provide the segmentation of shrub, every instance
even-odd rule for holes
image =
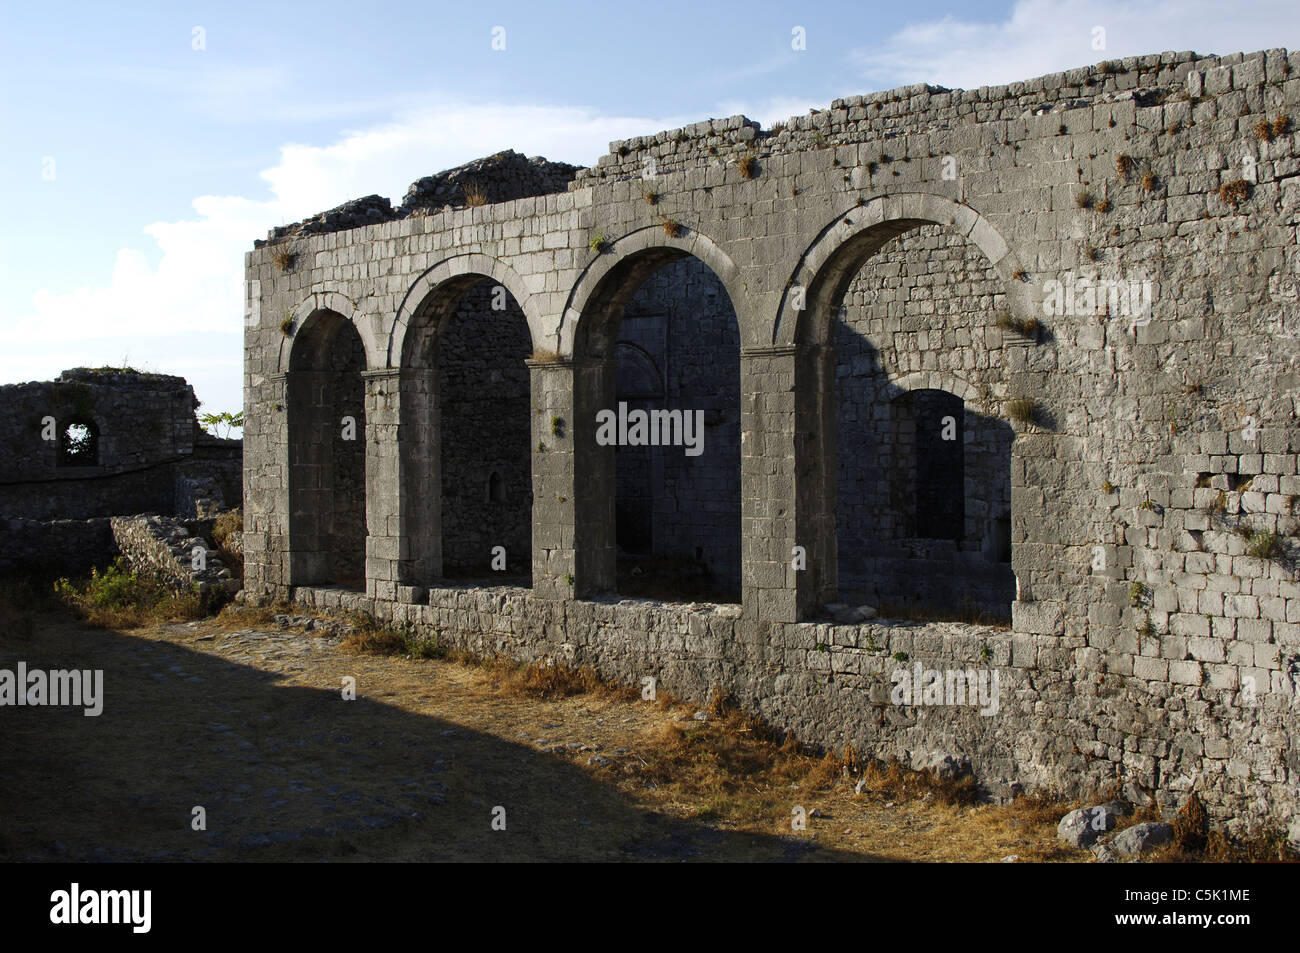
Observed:
[[[661,224],[666,236],[670,238],[677,238],[683,233],[684,229],[680,223],[666,216],[661,219]]]
[[[1128,154],[1120,154],[1116,160],[1116,168],[1118,177],[1125,182],[1131,174],[1135,166],[1134,160]]]
[[[1094,203],[1094,199],[1090,191],[1085,188],[1076,193],[1075,198],[1075,203],[1077,207],[1085,209],[1091,208]]]
[[[597,254],[601,254],[610,246],[602,231],[598,233],[589,241],[589,247],[591,251]]]
[[[104,628],[129,628],[162,621],[182,621],[202,618],[215,612],[228,598],[228,594],[218,591],[202,596],[194,589],[182,590],[150,577],[143,577],[132,571],[124,559],[120,557],[102,570],[94,567],[88,579],[74,583],[65,577],[56,581],[54,587],[57,597],[89,625]]]

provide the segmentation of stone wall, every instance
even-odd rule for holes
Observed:
[[[196,589],[200,594],[222,589],[229,590],[238,585],[209,542],[175,519],[154,515],[111,518],[111,529],[118,551],[129,560],[134,571],[159,578],[182,590]]]
[[[85,520],[31,520],[18,517],[0,517],[0,577],[11,576],[50,577],[88,573],[91,568],[109,563],[119,553],[113,533],[110,518],[102,517]]]
[[[526,615],[552,627],[536,637],[582,645],[611,672],[638,650],[690,698],[721,673],[750,707],[822,744],[852,736],[863,751],[943,752],[989,778],[1071,787],[1116,775],[1176,799],[1195,786],[1220,817],[1287,819],[1300,808],[1295,673],[1300,647],[1300,590],[1296,578],[1300,376],[1296,232],[1300,222],[1300,143],[1288,117],[1300,107],[1300,55],[1278,50],[1217,58],[1165,52],[1002,86],[957,92],[918,86],[844,100],[769,132],[740,116],[617,143],[568,190],[299,237],[289,268],[267,247],[247,255],[245,524],[246,596],[254,601],[294,596],[299,561],[326,550],[308,531],[329,509],[294,494],[302,420],[280,410],[310,384],[312,335],[280,329],[329,322],[356,330],[365,363],[365,590],[346,597],[462,632],[501,626],[502,607],[445,619],[477,593],[440,590],[441,527],[425,501],[442,435],[427,403],[438,374],[409,343],[479,280],[506,289],[526,318],[532,340],[532,590]],[[653,272],[687,255],[706,265],[726,291],[739,331],[741,613],[707,633],[662,660],[646,627],[682,611],[602,608],[617,585],[617,451],[595,442],[595,414],[614,399],[618,337],[628,304]],[[909,713],[872,701],[878,646],[943,669],[984,661],[1011,668],[1000,713],[988,719],[946,709]],[[1011,630],[984,647],[986,630],[881,623],[837,633],[815,622],[846,586],[923,605],[944,587],[985,600],[1011,592]],[[928,390],[962,399],[962,507],[935,502],[954,485],[925,464]],[[963,538],[937,541],[918,534],[947,531],[959,512]],[[531,653],[531,620],[506,649]],[[857,525],[861,546],[838,538]],[[907,488],[911,472],[932,486]]]
[[[241,504],[242,443],[214,438],[203,432],[195,418],[196,401],[191,386],[181,377],[121,370],[80,368],[63,372],[57,380],[0,386],[0,515],[39,520],[78,519],[145,511],[172,513],[194,508],[193,492],[202,483],[208,496],[219,495],[218,506],[229,508]],[[79,459],[68,459],[67,428],[85,426],[91,434],[92,448]]]

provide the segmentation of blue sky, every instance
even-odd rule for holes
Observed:
[[[132,4],[127,10],[99,4],[11,5],[0,28],[0,180],[6,184],[0,270],[7,292],[0,307],[0,383],[49,378],[68,366],[122,364],[187,376],[208,411],[237,410],[241,401],[242,255],[272,225],[294,221],[355,196],[377,192],[398,200],[411,180],[504,148],[585,165],[593,164],[611,140],[741,111],[766,125],[842,96],[923,81],[959,88],[1005,82],[1107,59],[1169,49],[1221,53],[1300,45],[1300,4],[1270,0],[1223,5],[1202,0],[885,3],[663,2],[654,3]],[[505,28],[505,50],[492,49],[493,27]],[[793,28],[805,29],[806,50],[792,49]],[[1104,28],[1105,50],[1094,49],[1095,26]]]

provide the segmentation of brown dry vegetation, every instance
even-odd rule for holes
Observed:
[[[164,849],[180,860],[205,841],[183,823],[203,784],[218,784],[238,768],[254,790],[300,777],[315,793],[290,799],[284,817],[266,817],[258,799],[213,815],[231,839],[198,857],[216,860],[649,860],[996,861],[1013,854],[1025,861],[1091,861],[1091,854],[1059,845],[1055,825],[1076,804],[1031,794],[1006,805],[980,803],[976,785],[865,758],[851,750],[822,754],[742,713],[718,690],[704,707],[683,703],[662,690],[646,701],[638,688],[603,681],[590,669],[472,658],[433,639],[417,640],[356,616],[357,634],[337,647],[314,631],[284,632],[273,624],[275,614],[315,615],[299,606],[233,610],[200,622],[151,624],[127,631],[91,630],[49,609],[21,615],[40,599],[0,599],[0,614],[32,621],[31,630],[0,629],[0,665],[18,655],[35,664],[103,667],[112,690],[103,718],[49,718],[24,708],[10,735],[10,790],[24,792],[21,802],[0,803],[0,856],[43,858],[43,844],[65,842],[75,858],[95,845],[152,856]],[[317,816],[310,804],[334,781],[369,799],[402,802],[403,786],[435,760],[446,765],[441,806],[412,802],[411,819],[382,830],[356,830],[252,848],[242,845],[244,832],[280,827],[310,831],[339,818]],[[1198,841],[1203,824],[1191,808],[1162,859],[1239,859],[1268,856],[1266,840],[1245,853],[1212,834]],[[232,736],[206,734],[215,721],[254,741],[250,766],[202,745]],[[493,803],[509,806],[512,837],[490,833],[486,812]],[[206,684],[156,678],[173,661]],[[339,702],[339,677],[357,678],[359,702]],[[806,831],[791,827],[795,807],[805,810]],[[76,765],[77,784],[67,783],[69,765]],[[141,809],[142,794],[159,807]]]

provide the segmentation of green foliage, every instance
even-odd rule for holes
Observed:
[[[195,589],[179,590],[156,579],[141,576],[133,571],[121,556],[104,569],[93,568],[88,579],[74,582],[65,577],[58,579],[53,586],[56,596],[86,622],[97,627],[110,628],[131,627],[159,621],[176,621],[202,618],[215,612],[229,595],[218,591],[202,597]]]
[[[237,413],[223,412],[216,414],[202,414],[197,416],[201,425],[215,435],[225,438],[229,436],[231,430],[244,427],[244,415],[242,410]],[[218,433],[218,428],[224,428],[224,432]]]

